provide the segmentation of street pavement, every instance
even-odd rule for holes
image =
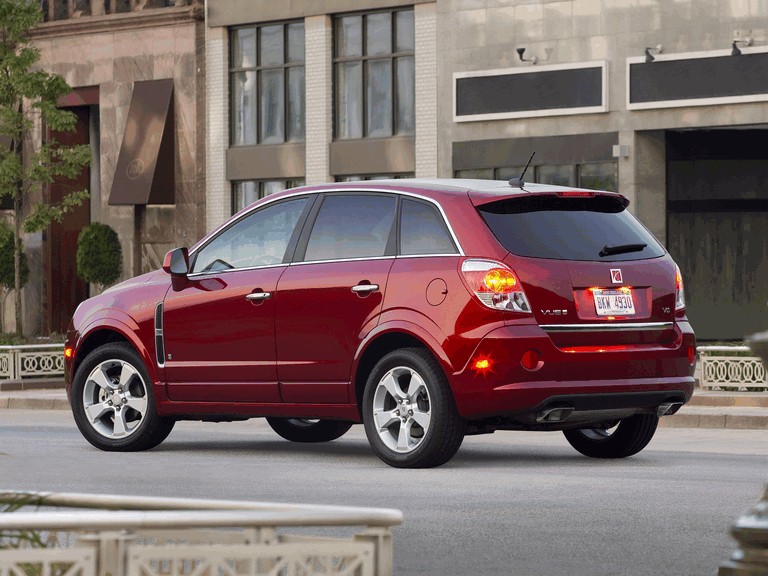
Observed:
[[[262,420],[217,424],[182,422],[159,448],[145,453],[103,453],[91,447],[79,434],[67,410],[0,410],[0,488],[112,494],[195,497],[398,508],[404,512],[406,522],[394,530],[396,575],[481,575],[688,576],[713,575],[735,546],[727,531],[737,517],[758,501],[768,480],[768,430],[661,428],[644,452],[620,461],[591,460],[576,453],[559,433],[506,432],[467,438],[457,456],[445,466],[430,470],[396,470],[381,463],[369,449],[362,427],[356,426],[339,441],[320,445],[292,444],[277,437]]]

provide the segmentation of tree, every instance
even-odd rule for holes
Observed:
[[[76,257],[77,271],[78,276],[85,281],[96,284],[100,292],[119,278],[122,270],[122,253],[118,235],[113,228],[105,224],[96,222],[82,229],[79,235]]]
[[[3,332],[5,304],[7,297],[14,288],[15,282],[14,250],[15,240],[13,229],[4,221],[0,221],[0,332]],[[29,270],[26,255],[22,249],[21,256],[21,282],[22,288],[28,280]]]
[[[63,216],[88,197],[87,190],[73,191],[56,204],[43,201],[34,206],[25,217],[25,204],[31,195],[54,182],[75,178],[90,161],[90,150],[88,146],[59,146],[53,137],[38,138],[42,126],[48,134],[75,130],[76,116],[70,112],[57,108],[57,99],[72,91],[62,77],[35,68],[41,56],[39,49],[30,42],[30,30],[41,21],[42,14],[37,0],[0,0],[0,139],[8,142],[0,147],[0,197],[9,196],[14,200],[12,210],[15,242],[14,259],[14,278],[16,334],[22,336],[21,288],[22,284],[22,232],[34,232],[43,230],[53,221],[60,222]]]

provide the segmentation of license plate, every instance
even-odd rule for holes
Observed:
[[[635,314],[635,310],[631,292],[622,290],[608,289],[594,289],[593,294],[596,312],[598,316],[627,316]]]

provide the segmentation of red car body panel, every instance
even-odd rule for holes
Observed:
[[[88,338],[108,330],[137,348],[154,382],[158,413],[183,418],[216,418],[266,416],[359,420],[364,358],[384,338],[402,334],[430,350],[443,368],[461,415],[469,421],[528,413],[552,398],[671,392],[686,402],[693,392],[693,366],[687,358],[696,338],[684,315],[675,311],[675,265],[668,253],[654,259],[601,262],[551,260],[511,255],[496,239],[475,207],[503,198],[514,198],[526,192],[518,190],[470,191],[457,181],[456,187],[408,182],[342,184],[303,188],[301,194],[363,189],[418,196],[438,204],[458,242],[459,255],[402,256],[341,262],[293,263],[251,270],[229,271],[174,279],[160,270],[129,281],[83,303],[75,313],[67,344],[75,353],[66,363],[68,386],[83,355],[94,348]],[[488,308],[472,293],[460,267],[468,257],[505,263],[517,276],[531,305],[532,314]],[[624,286],[633,290],[637,313],[629,319],[597,317],[589,288],[612,288],[611,269],[621,268]],[[154,312],[162,301],[166,362],[160,366],[156,358]],[[271,292],[270,297],[256,305],[244,297],[254,291]],[[380,288],[362,297],[351,288],[367,282]],[[534,368],[523,366],[525,353],[532,351],[540,360]],[[260,201],[245,211],[299,192],[285,192]],[[490,361],[487,369],[476,369],[478,358]],[[191,252],[224,229],[226,224],[201,241]]]

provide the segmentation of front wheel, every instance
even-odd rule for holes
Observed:
[[[570,430],[563,431],[568,442],[578,451],[587,456],[595,458],[623,458],[636,454],[646,447],[654,435],[659,421],[658,416],[651,414],[639,414],[619,421],[617,425],[608,424],[601,427]]]
[[[126,343],[111,343],[99,347],[86,357],[78,368],[73,381],[71,392],[71,402],[75,422],[86,440],[96,447],[106,451],[138,451],[150,449],[161,443],[170,433],[174,425],[174,420],[158,416],[151,386],[151,380],[142,360],[132,347]]]
[[[268,417],[266,419],[271,428],[279,435],[285,439],[293,442],[314,443],[327,442],[332,441],[341,437],[351,428],[352,424],[347,422],[328,420],[320,420],[289,418],[278,418]]]
[[[439,466],[450,460],[458,450],[464,438],[466,423],[459,415],[448,383],[440,366],[428,351],[418,348],[405,348],[389,353],[376,364],[368,379],[363,398],[363,418],[366,434],[373,450],[383,461],[393,467],[406,468],[426,468]]]

